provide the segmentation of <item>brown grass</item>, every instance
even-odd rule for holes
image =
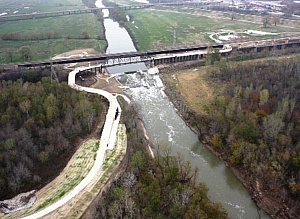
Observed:
[[[190,108],[194,111],[198,113],[204,113],[203,106],[208,105],[212,98],[214,94],[220,87],[215,83],[207,78],[206,67],[199,67],[201,68],[183,70],[169,74],[164,76],[167,81],[175,87],[176,91],[180,96],[180,99]]]

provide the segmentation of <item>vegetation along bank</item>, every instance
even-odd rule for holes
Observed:
[[[198,175],[198,170],[192,168],[189,162],[180,157],[174,157],[170,156],[168,149],[164,149],[155,155],[155,158],[151,157],[148,150],[148,141],[144,134],[144,128],[137,112],[137,107],[132,105],[126,107],[123,111],[128,137],[128,147],[129,161],[125,171],[116,179],[112,183],[110,188],[99,199],[97,205],[97,211],[93,215],[86,215],[86,218],[169,218],[227,218],[227,214],[219,203],[212,203],[207,196],[207,188],[203,183],[197,184],[196,179]]]
[[[299,101],[300,95],[299,57],[295,57],[277,60],[251,61],[237,63],[229,62],[207,67],[199,67],[205,72],[200,80],[208,85],[213,84],[213,88],[222,87],[211,96],[210,101],[201,104],[201,98],[196,97],[202,93],[196,94],[192,92],[193,98],[188,98],[189,94],[184,93],[184,89],[176,71],[170,71],[163,76],[166,86],[166,92],[185,120],[198,134],[200,139],[217,155],[226,162],[247,188],[259,207],[266,211],[273,218],[297,218],[300,214],[300,141],[299,137],[300,125],[299,121],[300,109]],[[190,90],[197,89],[200,83],[188,83]],[[195,107],[195,101],[199,101],[200,105]]]
[[[40,188],[58,175],[77,148],[78,142],[92,132],[101,119],[102,112],[107,103],[104,101],[100,101],[98,96],[79,93],[70,88],[65,82],[59,83],[49,78],[43,78],[36,83],[26,82],[21,79],[14,82],[10,81],[2,81],[0,85],[0,126],[2,127],[0,131],[0,188],[1,200],[10,198],[21,192]]]

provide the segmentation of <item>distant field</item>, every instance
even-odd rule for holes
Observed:
[[[81,0],[50,0],[46,1],[26,0],[27,1],[21,0],[0,0],[0,4],[1,6],[0,10],[0,14],[6,12],[9,14],[13,14],[14,12],[18,11],[17,14],[23,14],[37,12],[57,11],[62,10],[71,10],[76,9],[85,8],[85,6],[82,2]]]
[[[104,39],[104,31],[101,23],[99,22],[94,14],[77,14],[75,15],[27,20],[6,22],[0,23],[0,64],[10,62],[10,58],[9,53],[13,53],[12,57],[14,62],[23,61],[18,52],[19,48],[23,46],[29,46],[32,52],[32,60],[46,59],[58,54],[66,52],[71,50],[83,48],[92,48],[99,51],[103,50],[106,46],[106,42]],[[71,10],[77,8],[85,8],[85,7],[80,0],[54,0],[50,1],[40,1],[35,8],[40,12],[45,11],[65,10],[66,9]],[[33,36],[40,36],[55,32],[55,38],[49,39],[29,40],[27,39]],[[1,9],[3,4],[6,8],[11,7],[22,1],[16,1],[0,0]],[[1,36],[4,34],[19,35],[21,39],[19,40],[4,40]],[[29,0],[24,3],[20,4],[19,8],[28,7],[23,5],[33,4],[36,1]],[[17,10],[18,8],[12,9]]]
[[[219,12],[191,9],[182,9],[176,10],[169,7],[159,8],[161,9],[155,9],[132,10],[128,12],[132,19],[127,25],[132,31],[138,42],[138,48],[141,50],[146,50],[150,48],[158,48],[162,46],[171,46],[173,43],[174,30],[175,32],[176,40],[176,44],[197,44],[210,43],[209,36],[210,33],[217,32],[224,30],[233,30],[237,32],[242,32],[248,30],[257,30],[280,33],[300,31],[297,29],[289,28],[271,25],[267,28],[263,28],[261,20],[261,17],[257,17],[238,15],[232,21],[229,16],[230,15]]]

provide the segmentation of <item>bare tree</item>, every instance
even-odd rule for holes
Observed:
[[[29,114],[29,110],[31,106],[31,103],[29,99],[25,99],[27,100],[22,101],[19,105],[20,108],[23,113],[26,113],[28,119],[30,117]]]
[[[276,16],[275,17],[274,16],[272,20],[274,24],[276,27],[279,22],[280,24],[280,17]]]
[[[271,24],[271,18],[268,14],[266,17],[265,15],[262,19],[263,27],[266,28]]]
[[[10,61],[11,63],[13,61],[13,57],[15,53],[15,51],[11,48],[7,48],[5,49],[4,50],[5,55]]]

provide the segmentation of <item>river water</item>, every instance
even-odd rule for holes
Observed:
[[[208,195],[211,200],[220,202],[227,211],[230,218],[251,219],[260,218],[269,218],[266,214],[258,209],[246,190],[233,173],[198,140],[197,135],[190,130],[179,116],[172,104],[159,87],[155,86],[159,79],[153,77],[146,74],[137,73],[133,74],[118,76],[119,81],[130,88],[126,91],[131,95],[133,101],[139,105],[139,112],[141,115],[148,135],[151,141],[156,145],[160,145],[169,146],[173,155],[181,154],[187,160],[189,160],[194,167],[198,167],[200,171],[199,181],[205,182],[209,190]],[[108,44],[107,53],[115,53],[136,51],[131,39],[125,28],[122,28],[115,22],[108,18],[103,21],[104,23]],[[112,67],[109,70],[111,74],[135,70],[144,70],[146,66],[142,63],[140,64]],[[101,1],[97,1],[96,6],[103,7]],[[107,12],[103,12],[107,16]]]

